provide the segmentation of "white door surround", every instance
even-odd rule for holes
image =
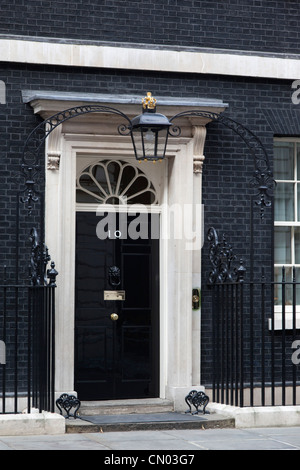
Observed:
[[[207,120],[200,118],[184,118],[178,123],[182,129],[182,136],[169,139],[166,159],[161,163],[139,163],[134,159],[130,138],[117,135],[118,120],[114,117],[93,113],[93,115],[80,116],[65,122],[48,136],[46,148],[46,205],[45,209],[46,243],[60,273],[57,279],[56,336],[56,393],[74,393],[74,355],[75,241],[76,187],[76,176],[93,162],[104,160],[121,160],[138,166],[152,183],[158,194],[158,204],[154,204],[151,209],[161,214],[160,255],[160,397],[172,399],[176,410],[186,409],[184,398],[192,388],[202,389],[200,374],[200,310],[192,310],[192,289],[201,287],[201,247],[185,236],[202,230],[198,223],[201,204],[203,150],[205,141]],[[75,104],[68,101],[36,99],[31,103],[33,108],[45,118]],[[131,116],[141,113],[139,106],[121,103],[117,108]],[[184,109],[176,106],[160,106],[158,111],[171,116]],[[217,112],[224,111],[219,102],[214,106],[200,108]],[[173,224],[174,207],[183,217]],[[95,210],[94,205],[79,205],[85,210]]]

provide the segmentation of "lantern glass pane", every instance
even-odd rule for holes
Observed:
[[[157,133],[153,132],[151,129],[147,129],[147,131],[143,133],[144,147],[145,157],[146,157],[150,158],[155,155],[155,144],[157,137]]]
[[[159,127],[159,128],[144,128],[134,131],[132,134],[134,141],[134,145],[136,152],[136,158],[141,160],[144,159],[155,160],[164,158],[164,154],[166,146],[166,141],[168,133],[168,129]]]
[[[134,146],[136,157],[138,159],[143,159],[144,156],[143,147],[142,133],[141,133],[140,129],[137,129],[132,131],[132,138]]]
[[[164,158],[165,150],[166,150],[166,146],[168,135],[168,128],[163,128],[165,129],[160,130],[157,143],[157,156],[160,158]]]

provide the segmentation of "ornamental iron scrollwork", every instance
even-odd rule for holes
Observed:
[[[185,402],[186,402],[189,408],[185,413],[189,413],[193,415],[198,414],[199,414],[199,406],[202,406],[202,413],[205,414],[210,414],[209,411],[206,411],[206,406],[208,405],[209,401],[209,397],[202,391],[193,390],[189,392],[189,393],[185,398]],[[194,406],[196,410],[196,411],[192,412],[192,406]]]
[[[208,280],[209,284],[239,282],[243,282],[246,270],[243,264],[243,260],[240,260],[240,266],[237,268],[232,266],[232,262],[236,260],[236,256],[234,253],[231,245],[227,243],[224,233],[221,242],[219,239],[217,232],[212,226],[208,231],[207,238],[210,244],[209,247],[209,258],[213,269],[209,272]]]
[[[21,202],[25,204],[25,207],[27,207],[28,215],[31,215],[34,203],[37,203],[39,200],[40,194],[37,188],[37,184],[41,182],[41,169],[39,165],[26,165],[24,162],[21,166],[21,174],[24,179],[24,184],[25,188],[23,191],[24,195],[20,197]]]
[[[26,205],[29,215],[31,215],[34,203],[38,202],[41,197],[37,188],[39,184],[43,184],[45,179],[42,169],[39,163],[39,155],[47,138],[58,126],[67,121],[78,116],[90,113],[101,113],[114,114],[119,116],[125,120],[127,124],[119,124],[118,131],[120,135],[130,135],[130,130],[131,120],[123,113],[117,109],[106,106],[98,105],[88,105],[84,106],[78,106],[59,112],[43,121],[39,125],[34,128],[27,138],[24,145],[21,169],[21,172],[25,178],[25,189],[21,201]]]
[[[128,122],[128,126],[121,124],[119,127],[119,133],[127,133],[131,122],[127,115],[116,109],[111,107],[99,105],[84,105],[70,108],[63,111],[59,112],[40,123],[29,135],[25,143],[24,150],[24,160],[36,163],[35,162],[35,155],[40,149],[51,132],[64,122],[78,116],[94,112],[101,113],[115,114],[123,118]]]
[[[60,415],[63,415],[63,409],[66,413],[65,419],[69,419],[71,417],[77,418],[77,414],[81,404],[80,400],[75,396],[64,393],[56,401],[56,405],[60,412]],[[74,413],[70,414],[71,408],[75,408]]]
[[[32,228],[30,234],[29,238],[31,242],[31,253],[29,269],[29,276],[31,280],[31,284],[34,286],[44,286],[48,285],[56,288],[56,277],[58,273],[55,268],[55,264],[52,260],[50,269],[47,270],[47,266],[51,258],[49,254],[47,246],[43,243],[40,242],[40,239],[36,228]]]
[[[264,217],[264,207],[271,207],[272,203],[272,193],[276,185],[276,183],[272,175],[271,171],[261,172],[256,170],[250,182],[250,186],[256,189],[257,191],[256,197],[255,204],[260,207],[260,215],[263,220]]]
[[[220,114],[207,111],[197,110],[192,111],[185,111],[177,114],[168,120],[172,123],[176,118],[187,117],[202,117],[219,122],[228,128],[232,130],[244,140],[251,152],[254,158],[256,170],[266,171],[270,171],[269,157],[260,139],[251,131],[243,125],[232,119]],[[172,136],[180,135],[180,127],[174,124],[169,131]]]
[[[118,128],[119,134],[124,136],[130,135],[131,131],[132,122],[126,114],[115,108],[99,105],[83,105],[70,108],[66,110],[59,112],[40,123],[28,136],[24,146],[23,155],[22,171],[26,176],[26,188],[25,193],[22,199],[27,205],[30,214],[32,210],[33,204],[39,200],[38,190],[36,190],[37,178],[43,181],[44,177],[41,173],[41,169],[39,165],[38,156],[48,136],[60,125],[68,120],[84,114],[93,113],[104,113],[117,115],[124,119],[125,123],[120,124]],[[270,167],[268,155],[260,139],[248,129],[239,123],[225,116],[220,114],[202,110],[190,110],[176,114],[168,120],[173,124],[167,132],[173,137],[179,136],[181,132],[180,127],[172,121],[182,117],[202,117],[219,122],[223,125],[232,130],[243,139],[251,152],[254,160],[255,168],[255,173],[254,180],[251,181],[251,185],[257,188],[258,194],[257,205],[259,205],[261,210],[261,217],[263,217],[265,207],[269,207],[271,202],[267,197],[274,184]],[[266,181],[266,175],[268,180],[268,188],[267,192],[262,181]]]
[[[271,207],[272,204],[271,199],[272,192],[276,184],[270,168],[269,158],[265,148],[259,138],[254,133],[244,126],[232,119],[220,114],[207,111],[196,110],[194,111],[185,111],[177,114],[168,120],[172,123],[176,119],[182,117],[201,117],[216,121],[235,132],[245,142],[253,157],[254,163],[254,174],[249,183],[251,187],[257,189],[255,204],[260,207],[260,216],[262,220],[264,217],[264,212],[266,207]],[[169,134],[173,137],[176,137],[180,135],[181,131],[179,126],[174,124],[169,130]]]
[[[99,105],[84,105],[70,108],[66,110],[59,112],[40,123],[28,136],[24,145],[22,169],[23,173],[27,175],[26,184],[26,192],[23,198],[23,202],[27,204],[29,212],[32,210],[32,204],[38,200],[38,194],[35,188],[37,172],[41,172],[38,160],[38,155],[47,137],[60,125],[66,121],[81,115],[91,113],[104,113],[117,115],[124,119],[126,123],[120,124],[118,128],[119,135],[130,135],[132,122],[126,114],[115,108]],[[173,137],[179,136],[181,132],[180,127],[172,121],[182,117],[202,117],[219,122],[228,128],[232,130],[244,140],[253,155],[255,166],[255,180],[264,178],[268,175],[268,191],[272,189],[273,183],[271,185],[272,175],[268,155],[260,139],[248,129],[244,126],[230,118],[220,114],[202,110],[190,110],[176,114],[168,120],[173,124],[169,130],[169,134]],[[261,214],[263,214],[264,208],[269,206],[269,201],[267,204],[264,185],[259,183],[257,187],[260,197],[257,201],[261,208]],[[39,178],[44,178],[40,174]]]

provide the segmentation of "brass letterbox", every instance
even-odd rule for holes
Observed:
[[[105,291],[104,292],[104,300],[113,301],[124,301],[125,299],[125,291],[121,290],[109,290]]]

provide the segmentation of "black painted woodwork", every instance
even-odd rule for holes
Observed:
[[[102,219],[94,213],[78,211],[76,227],[76,297],[75,332],[75,386],[79,399],[88,400],[158,397],[159,358],[159,239],[140,239],[123,238],[124,232],[133,227],[135,216],[128,216],[127,224],[122,222],[122,216],[117,215],[116,230],[122,230],[122,239],[114,236],[115,230],[111,230],[111,238],[99,239],[96,234],[96,226]],[[104,300],[104,290],[116,290],[126,290],[126,301]],[[120,286],[110,286],[108,272],[111,266],[119,266],[121,275]],[[111,313],[116,313],[119,317],[117,321],[112,321]],[[144,218],[145,225],[149,221],[150,229],[150,215]]]

